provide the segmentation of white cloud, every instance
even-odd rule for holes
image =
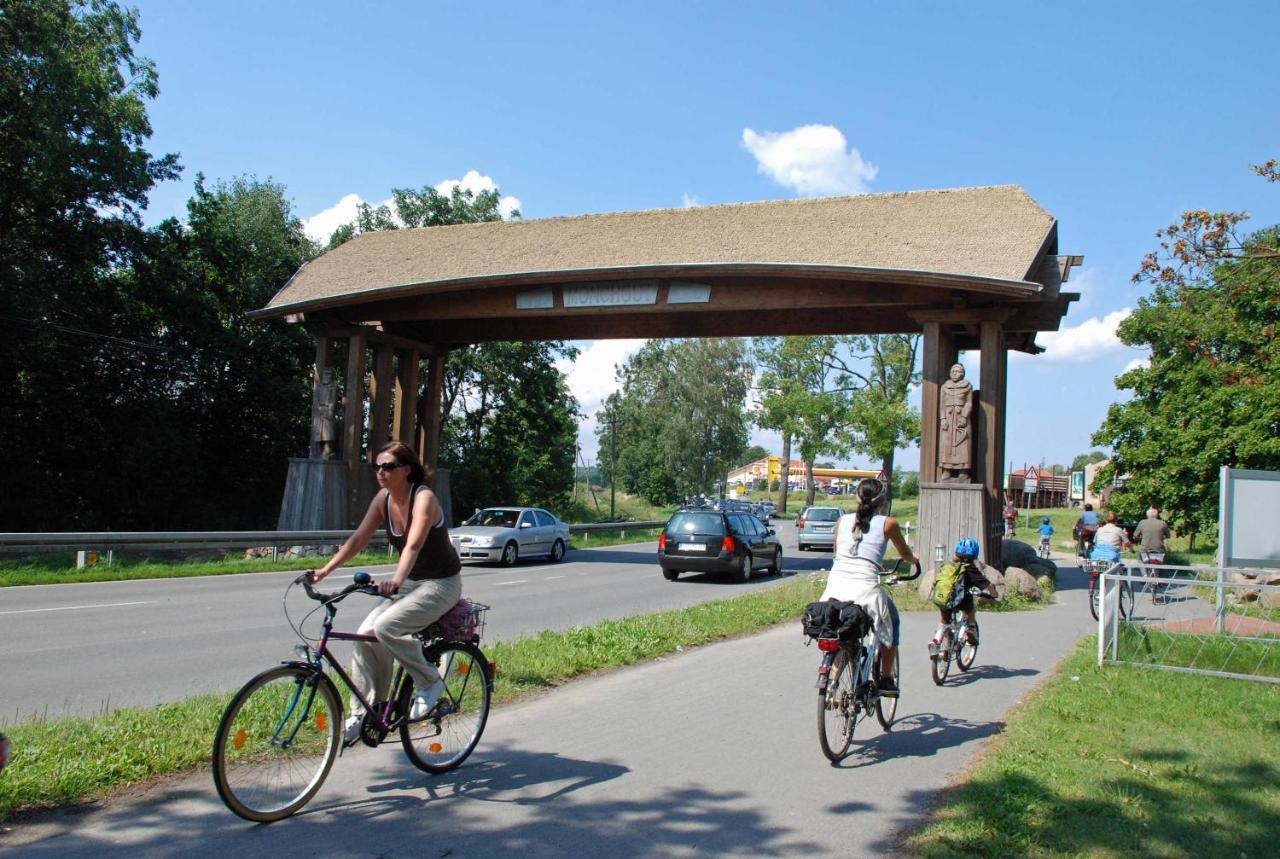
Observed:
[[[844,134],[834,126],[813,124],[804,126],[785,132],[757,132],[749,128],[742,130],[742,145],[756,158],[758,171],[775,182],[802,195],[845,194],[865,193],[878,172],[878,168],[864,160],[857,149],[849,146]]]
[[[1081,298],[1070,306],[1074,309],[1080,309],[1089,306],[1097,294],[1102,294],[1103,288],[1103,276],[1097,268],[1091,267],[1082,267],[1071,273],[1070,280],[1062,286],[1062,291],[1079,293]]]
[[[326,244],[336,228],[355,221],[358,205],[365,202],[357,193],[348,193],[332,206],[302,221],[305,234],[321,245]],[[435,185],[435,190],[444,195],[451,195],[454,187],[459,186],[474,193],[496,190],[497,186],[493,179],[470,169],[461,179],[447,179]],[[499,199],[498,209],[504,219],[509,219],[514,211],[521,208],[521,201],[513,196],[504,196]],[[379,203],[371,204],[374,208],[381,206],[391,207],[394,199],[389,197]],[[396,218],[393,209],[391,217]]]
[[[571,362],[563,359],[557,362],[557,368],[565,374],[568,387],[576,399],[582,416],[578,432],[578,441],[585,458],[594,459],[597,445],[595,437],[596,423],[595,415],[602,407],[605,399],[619,387],[616,377],[616,366],[623,363],[646,343],[646,339],[619,339],[615,340],[596,340],[580,344],[581,350],[576,360]]]
[[[480,174],[475,170],[470,170],[460,179],[447,179],[435,185],[435,190],[446,196],[451,195],[454,187],[459,186],[475,194],[485,191],[492,191],[497,190],[498,186],[490,176]],[[522,205],[520,200],[513,196],[505,196],[500,198],[498,205],[499,211],[504,219],[509,219],[513,211],[520,209]]]
[[[681,200],[681,208],[689,208],[698,207],[703,205],[702,201],[697,196],[686,193],[683,193]]]
[[[1150,358],[1149,357],[1141,357],[1130,360],[1125,366],[1122,372],[1127,372],[1136,369],[1150,367]]]
[[[1125,307],[1101,317],[1092,317],[1074,326],[1065,327],[1058,332],[1042,332],[1038,337],[1038,342],[1046,350],[1034,359],[1041,363],[1083,363],[1128,349],[1118,338],[1116,332],[1118,325],[1133,312],[1131,308]],[[1020,353],[1012,353],[1017,361],[1029,357]]]

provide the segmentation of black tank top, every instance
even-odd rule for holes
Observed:
[[[461,567],[460,560],[450,541],[442,514],[441,519],[431,527],[424,543],[408,576],[410,580],[441,579],[459,574]],[[413,484],[410,491],[405,534],[396,535],[392,527],[388,493],[384,501],[384,517],[388,541],[401,554],[407,542],[407,535],[412,519],[413,504],[417,494],[428,487],[420,484]]]

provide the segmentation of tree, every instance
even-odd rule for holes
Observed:
[[[752,368],[741,340],[715,338],[698,340],[651,340],[617,370],[621,389],[608,397],[597,421],[602,462],[610,446],[609,431],[616,432],[618,483],[656,505],[679,503],[690,495],[712,491],[714,481],[724,479],[729,469],[740,463],[747,446],[747,420],[744,408]]]
[[[1113,405],[1092,440],[1115,450],[1107,474],[1127,475],[1127,481],[1112,493],[1109,503],[1122,515],[1133,516],[1154,502],[1174,526],[1194,533],[1217,520],[1219,470],[1223,466],[1270,470],[1280,468],[1280,243],[1280,226],[1242,236],[1239,225],[1248,217],[1241,213],[1188,211],[1178,223],[1158,232],[1159,249],[1148,254],[1134,280],[1152,287],[1133,314],[1121,323],[1117,334],[1127,345],[1150,348],[1150,365],[1128,371],[1117,378],[1117,388],[1133,392],[1130,401]],[[1270,181],[1276,181],[1276,161],[1254,169]]]
[[[843,377],[856,381],[845,435],[853,448],[880,461],[882,473],[893,475],[896,449],[918,443],[920,436],[920,413],[908,405],[907,396],[912,387],[920,382],[920,374],[915,367],[920,339],[918,335],[887,334],[851,337],[847,339],[852,361],[836,353],[832,359],[833,366]]]
[[[769,452],[761,446],[757,445],[752,445],[745,450],[741,456],[742,464],[747,464],[766,459],[770,456]]]
[[[578,350],[561,341],[544,342],[475,344],[452,350],[447,360],[444,383],[441,464],[450,468],[452,500],[458,512],[495,504],[523,503],[563,512],[568,507],[573,489],[578,407],[554,361],[575,358]],[[456,185],[448,196],[427,185],[421,190],[393,189],[391,206],[359,205],[356,221],[333,232],[327,247],[331,249],[363,232],[439,226],[502,220],[497,189],[475,193]]]
[[[848,377],[835,372],[835,353],[841,339],[831,336],[756,338],[755,355],[762,369],[757,386],[761,395],[756,421],[761,427],[782,431],[785,448],[788,438],[798,445],[806,471],[806,504],[813,505],[816,488],[813,477],[814,462],[819,455],[844,456],[849,448],[848,437],[837,431],[848,424],[850,408]]]
[[[179,174],[177,156],[152,157],[144,148],[151,131],[145,104],[159,92],[153,63],[133,53],[140,34],[136,14],[110,2],[74,3],[63,0],[7,0],[0,15],[0,186],[5,192],[0,211],[0,391],[0,450],[6,451],[5,492],[0,494],[0,516],[10,529],[92,528],[116,521],[105,489],[87,485],[85,470],[121,437],[137,447],[144,422],[123,423],[130,383],[161,349],[130,335],[145,326],[136,301],[119,291],[112,273],[129,264],[147,239],[139,219],[152,186]]]
[[[1071,467],[1071,471],[1083,471],[1087,465],[1106,460],[1108,458],[1107,454],[1101,451],[1095,450],[1088,453],[1078,455],[1072,460]]]

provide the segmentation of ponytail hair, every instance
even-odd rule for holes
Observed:
[[[869,531],[871,519],[884,505],[886,493],[886,487],[883,482],[875,478],[866,478],[860,481],[856,489],[859,504],[856,514],[855,528],[859,532],[864,534]]]
[[[416,451],[408,445],[399,441],[394,441],[385,445],[378,451],[377,455],[389,454],[400,464],[409,466],[409,478],[411,484],[425,484],[427,480],[426,471]]]

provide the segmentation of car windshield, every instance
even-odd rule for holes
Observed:
[[[464,525],[475,526],[504,527],[510,528],[515,526],[520,514],[519,510],[503,509],[487,509],[478,511],[463,523]]]
[[[668,524],[667,529],[670,533],[707,534],[718,534],[723,533],[723,521],[720,515],[714,513],[694,512],[676,513]]]
[[[837,508],[812,508],[806,515],[807,521],[828,522],[835,521],[841,514],[841,510]]]

